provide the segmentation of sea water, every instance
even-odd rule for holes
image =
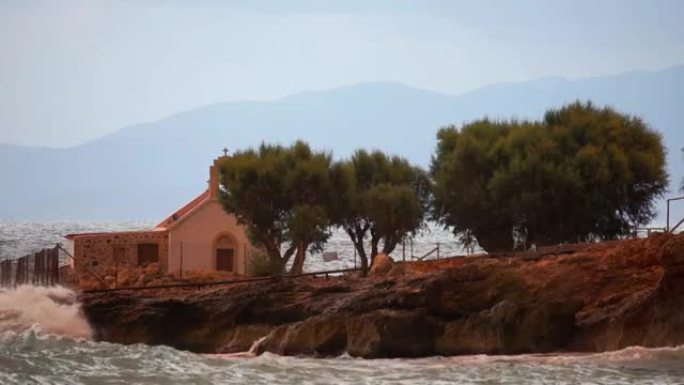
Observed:
[[[181,351],[166,346],[122,345],[91,340],[92,331],[81,313],[75,293],[63,287],[44,288],[26,286],[15,289],[0,291],[0,384],[301,384],[684,384],[684,347],[650,349],[634,347],[619,351],[596,354],[436,357],[417,359],[396,359],[364,360],[346,356],[324,359],[301,357],[282,357],[269,354],[254,356],[249,354],[227,355],[204,355]],[[75,224],[71,222],[7,222],[0,222],[0,244],[7,256],[15,252],[48,246],[59,241],[59,235],[72,230],[82,231],[97,230],[94,224]],[[130,228],[136,224],[101,223],[102,230]]]
[[[64,236],[71,233],[89,232],[138,230],[145,230],[153,228],[155,223],[151,221],[127,221],[123,222],[101,221],[17,221],[0,219],[0,259],[9,258],[17,258],[37,251],[43,248],[53,247],[58,243],[65,243]],[[466,251],[456,237],[450,232],[435,224],[429,224],[422,229],[414,237],[409,237],[397,246],[392,254],[395,259],[402,260],[408,260],[426,257],[428,259],[442,256],[465,255]],[[304,267],[305,271],[316,271],[346,269],[354,267],[360,264],[353,245],[344,231],[334,228],[322,251],[307,256]],[[331,252],[337,255],[337,259],[326,262],[322,259],[323,252]]]
[[[684,384],[684,348],[647,349],[636,347],[610,353],[579,355],[568,354],[556,355],[433,357],[421,359],[390,359],[368,360],[346,357],[320,359],[300,357],[284,357],[268,354],[255,357],[195,354],[161,346],[132,345],[128,346],[58,335],[44,334],[36,324],[22,332],[5,332],[0,339],[0,384],[7,384],[234,384],[286,384],[293,385],[318,384],[558,384]]]

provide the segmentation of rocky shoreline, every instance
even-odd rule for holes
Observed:
[[[419,357],[439,355],[543,353],[556,352],[598,352],[638,345],[649,347],[684,345],[684,235],[657,234],[647,239],[629,240],[596,244],[548,255],[477,257],[402,264],[397,264],[386,275],[369,277],[317,278],[250,283],[197,291],[122,292],[81,295],[82,309],[99,340],[123,343],[161,344],[201,353],[231,353],[248,351],[257,340],[256,351],[288,355],[334,356],[346,353],[356,357]]]

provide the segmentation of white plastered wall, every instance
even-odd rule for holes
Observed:
[[[235,272],[239,274],[245,274],[246,265],[245,255],[250,253],[250,244],[243,227],[238,225],[235,217],[226,213],[219,201],[214,199],[209,199],[194,210],[169,230],[169,272],[178,272],[181,267],[181,248],[182,250],[182,265],[184,271],[193,270],[203,270],[207,271],[216,269],[216,256],[215,245],[217,240],[224,235],[232,237],[235,245],[235,257],[234,264]]]

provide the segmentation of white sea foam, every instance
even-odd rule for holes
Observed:
[[[59,286],[51,287],[41,287],[26,285],[11,289],[0,289],[0,333],[18,333],[32,328],[44,333],[80,338],[88,338],[92,335],[90,327],[82,314],[74,292],[64,287]]]

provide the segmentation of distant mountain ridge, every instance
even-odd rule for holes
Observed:
[[[161,218],[203,190],[208,176],[208,166],[225,145],[231,150],[256,145],[263,141],[287,143],[297,139],[306,140],[315,147],[333,151],[336,157],[348,156],[356,147],[377,148],[404,156],[427,167],[435,145],[435,132],[446,124],[459,124],[486,116],[493,118],[539,119],[547,109],[577,100],[590,100],[599,105],[609,104],[622,112],[638,115],[663,134],[669,150],[669,168],[673,185],[678,185],[684,175],[680,150],[684,145],[684,130],[681,126],[680,110],[684,103],[684,65],[654,72],[632,72],[618,75],[574,80],[552,77],[523,82],[498,84],[460,95],[447,95],[387,82],[365,83],[324,91],[299,93],[274,101],[252,101],[220,103],[178,113],[158,121],[126,127],[106,136],[66,149],[39,148],[0,144],[0,177],[3,182],[0,218],[60,219],[152,219]]]

